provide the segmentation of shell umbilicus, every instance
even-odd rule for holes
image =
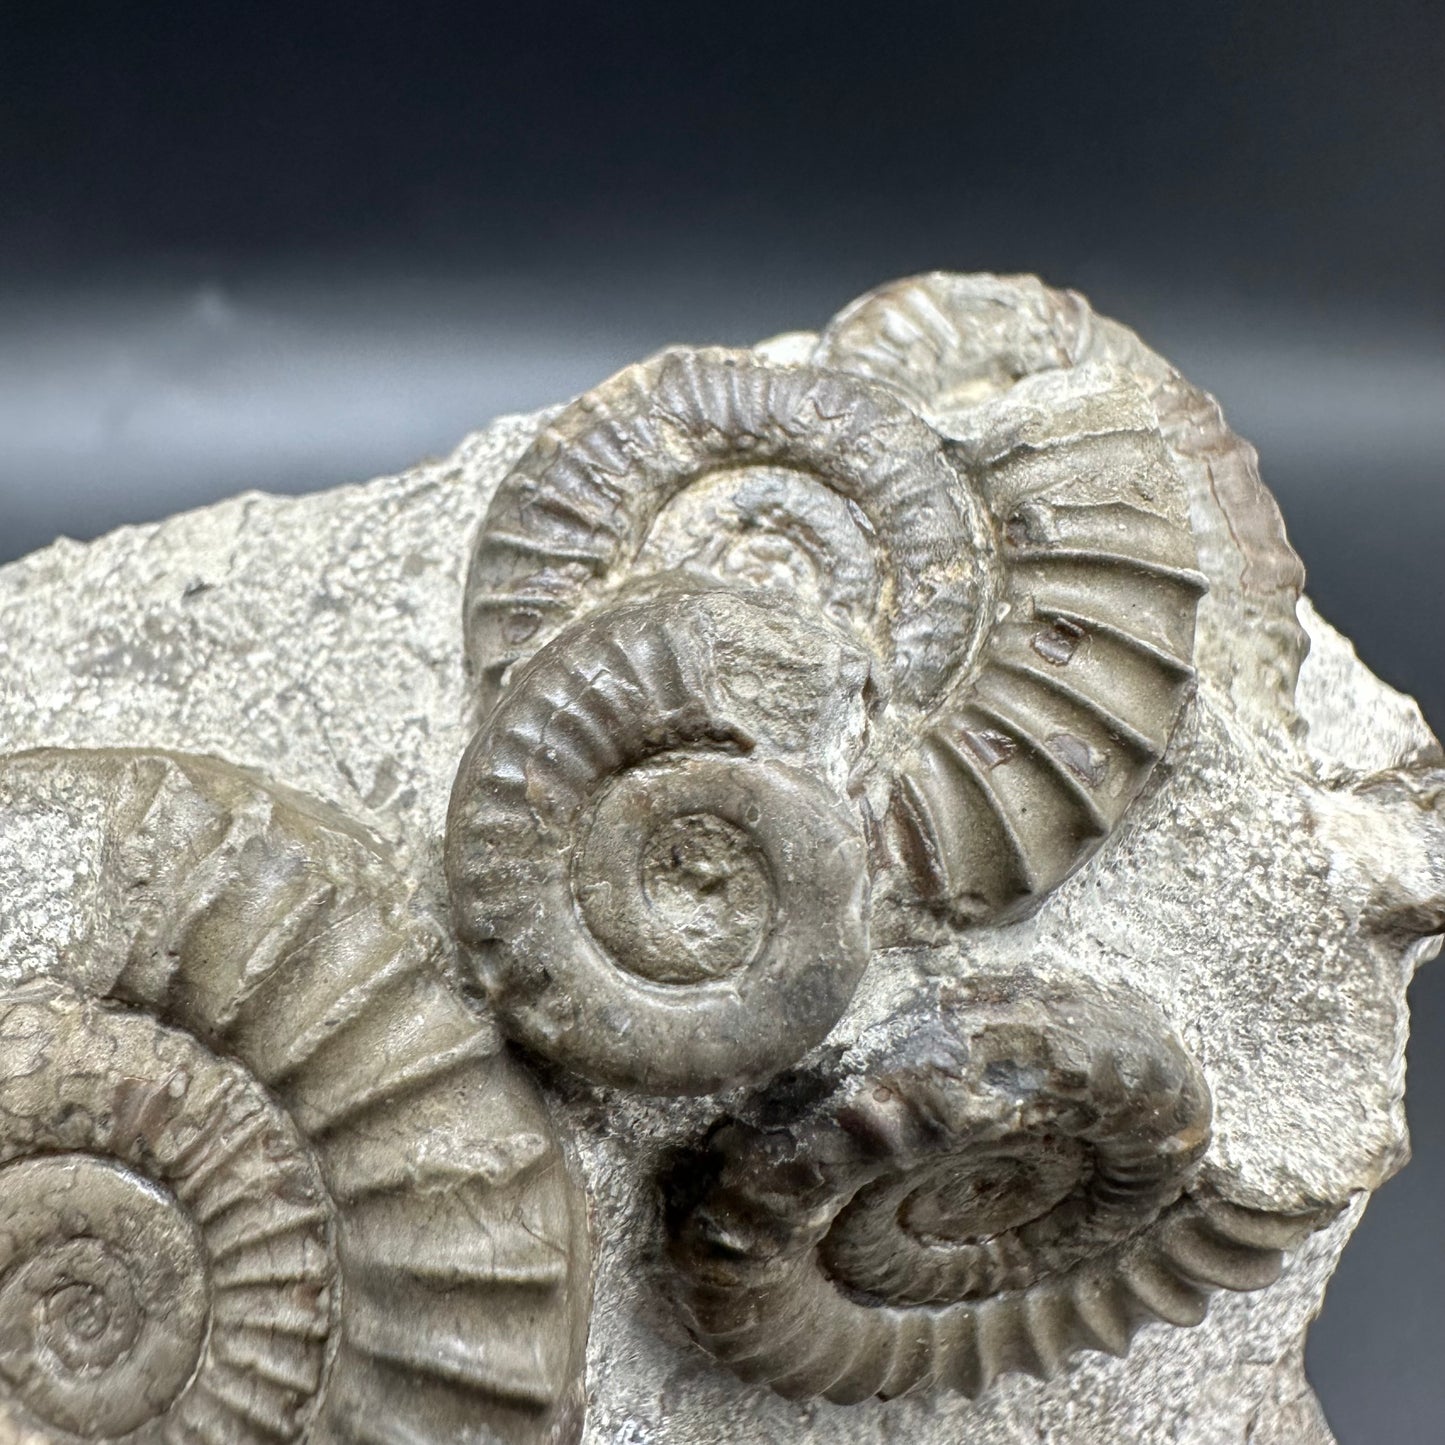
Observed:
[[[857,819],[834,792],[796,763],[796,745],[810,734],[845,723],[861,680],[856,652],[820,644],[798,622],[725,590],[679,591],[597,610],[526,664],[470,747],[459,774],[447,836],[459,932],[473,947],[474,966],[519,1039],[600,1079],[662,1092],[700,1092],[770,1075],[799,1045],[822,1039],[846,1005],[867,958],[866,852]],[[747,629],[767,666],[788,659],[813,705],[778,712],[751,695],[735,670],[724,683],[714,662]]]

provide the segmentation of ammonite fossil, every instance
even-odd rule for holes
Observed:
[[[702,1091],[766,1076],[828,1031],[847,1003],[867,958],[866,851],[856,816],[806,765],[810,741],[825,746],[857,725],[865,667],[855,650],[811,633],[784,610],[718,589],[669,592],[599,610],[536,654],[473,742],[460,772],[447,841],[460,930],[474,947],[478,970],[524,1042],[606,1080],[664,1092]],[[788,670],[794,688],[779,701],[755,694],[779,667]]]
[[[1283,1247],[1300,1239],[1310,1223],[1240,1209],[1195,1186],[1196,1167],[1209,1140],[1210,1098],[1204,1078],[1155,1008],[1124,990],[1006,978],[976,979],[919,1009],[902,1043],[860,1044],[847,1081],[801,1112],[765,1126],[729,1123],[717,1129],[702,1155],[678,1163],[669,1182],[669,1222],[681,1307],[698,1342],[746,1379],[764,1381],[783,1394],[849,1403],[935,1385],[975,1395],[1008,1370],[1050,1377],[1082,1348],[1123,1354],[1141,1322],[1199,1323],[1211,1288],[1254,1289],[1277,1277]]]
[[[342,818],[215,761],[162,754],[60,751],[19,755],[0,766],[2,806],[73,835],[74,875],[56,881],[55,910],[36,908],[36,948],[65,939],[53,964],[0,994],[0,1437],[29,1441],[450,1441],[467,1438],[558,1443],[580,1430],[580,1375],[590,1280],[583,1202],[539,1093],[447,983],[444,947],[373,844]]]
[[[753,352],[671,350],[616,375],[547,425],[498,490],[476,542],[467,591],[467,648],[481,694],[482,727],[457,778],[449,824],[448,868],[459,932],[502,1019],[530,1045],[605,1080],[661,1091],[714,1089],[774,1072],[819,1040],[845,1008],[858,973],[859,930],[806,951],[761,942],[735,1006],[716,1013],[717,981],[694,979],[686,922],[655,899],[646,860],[667,852],[677,816],[697,818],[685,852],[703,872],[729,875],[741,857],[790,938],[794,920],[837,912],[836,839],[853,832],[867,838],[873,944],[932,937],[938,926],[1003,918],[1037,903],[1109,834],[1163,753],[1191,684],[1195,606],[1202,590],[1183,494],[1144,392],[1125,370],[1099,362],[1057,381],[1027,377],[977,413],[968,443],[937,431],[912,385],[882,384],[830,367],[772,365]],[[816,678],[746,642],[768,614],[799,616],[827,648],[845,646],[866,659],[840,704],[863,722],[840,743],[799,736],[783,761],[835,790],[780,820],[802,856],[781,868],[777,849],[715,809],[722,764],[741,779],[762,759],[706,698],[741,668],[724,650],[689,658],[669,619],[676,608],[716,607],[718,589],[752,601],[731,616],[761,715],[814,706]],[[595,890],[584,826],[598,789],[644,786],[619,780],[665,754],[670,760],[669,804],[656,832],[608,862],[609,916],[630,918],[627,949],[575,890]],[[768,1010],[780,994],[752,983],[811,969],[815,1002],[782,1031]],[[504,826],[513,849],[520,822],[550,861],[532,872],[487,864]],[[635,1007],[599,1013],[592,996],[639,995],[631,944],[647,936],[648,1028]],[[649,615],[628,601],[642,584],[658,596]],[[570,801],[558,809],[550,779],[564,779]],[[753,1049],[738,1048],[734,1026],[757,1036]],[[652,667],[668,674],[664,683],[637,680]]]
[[[1259,478],[1255,449],[1230,430],[1217,403],[1118,322],[1095,313],[1079,294],[1046,286],[1035,277],[934,272],[887,283],[855,300],[831,320],[811,350],[811,360],[886,384],[901,394],[946,435],[964,441],[975,435],[979,404],[1003,398],[1021,378],[1066,372],[1094,362],[1124,368],[1146,395],[1172,462],[1211,503],[1190,518],[1204,541],[1211,543],[1211,576],[1234,589],[1260,646],[1241,636],[1231,640],[1249,659],[1255,682],[1288,699],[1306,646],[1294,614],[1304,583],[1304,567],[1288,541],[1278,506]]]

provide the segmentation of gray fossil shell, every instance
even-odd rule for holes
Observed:
[[[548,645],[524,668],[469,748],[454,790],[446,842],[459,934],[471,946],[479,975],[520,1040],[597,1078],[661,1093],[702,1092],[767,1077],[826,1035],[846,1007],[868,955],[866,850],[858,819],[828,786],[796,763],[810,737],[844,728],[864,681],[856,652],[818,637],[785,613],[722,589],[668,592],[598,610]],[[769,670],[790,662],[794,689],[780,710],[752,694],[736,653],[740,641]]]
[[[1152,410],[1129,376],[1101,365],[1074,373],[1066,393],[1050,375],[1022,380],[997,405],[982,407],[964,455],[999,531],[1000,608],[973,670],[925,720],[913,750],[899,765],[894,794],[910,859],[925,897],[960,923],[1004,916],[1045,896],[1108,836],[1162,757],[1192,686],[1195,609],[1208,584],[1198,570],[1181,486],[1163,445]]]
[[[988,595],[990,536],[976,502],[958,477],[937,434],[887,389],[811,367],[774,367],[748,351],[676,348],[625,369],[566,408],[541,434],[499,486],[474,544],[464,608],[468,656],[487,703],[515,660],[530,654],[571,619],[627,582],[661,513],[698,482],[737,469],[783,474],[851,503],[884,579],[871,615],[857,620],[882,632],[891,678],[905,697],[925,698],[966,663]],[[785,535],[812,530],[787,503],[772,528]],[[751,525],[769,522],[761,507]]]
[[[0,992],[0,1436],[25,1440],[420,1441],[470,1438],[557,1443],[580,1430],[580,1374],[591,1280],[583,1201],[538,1091],[444,979],[445,949],[372,843],[340,817],[213,760],[142,752],[50,752],[17,755],[0,766],[0,805],[74,835],[75,876],[55,882],[74,935],[55,968]]]
[[[830,322],[812,350],[812,361],[884,383],[903,394],[946,435],[969,436],[978,404],[998,398],[1024,378],[1101,362],[1125,369],[1149,400],[1170,458],[1191,492],[1191,520],[1197,544],[1207,551],[1215,588],[1227,587],[1250,623],[1245,636],[1231,628],[1234,659],[1210,659],[1223,677],[1242,668],[1249,683],[1235,698],[1248,711],[1251,692],[1287,705],[1308,645],[1294,609],[1304,587],[1304,567],[1288,540],[1277,503],[1261,481],[1256,450],[1230,429],[1218,404],[1120,323],[1096,314],[1078,293],[1048,287],[1035,277],[932,272],[887,283],[857,298]]]
[[[683,1315],[698,1343],[746,1379],[766,1382],[783,1394],[849,1403],[935,1385],[976,1395],[1006,1371],[1052,1376],[1083,1348],[1124,1353],[1136,1328],[1150,1319],[1187,1327],[1202,1320],[1211,1288],[1258,1289],[1278,1276],[1282,1249],[1307,1233],[1312,1221],[1241,1210],[1198,1183],[1196,1167],[1209,1140],[1210,1100],[1203,1076],[1155,1009],[1126,991],[1010,977],[973,979],[922,1007],[904,1045],[860,1046],[850,1080],[810,1106],[762,1126],[724,1122],[701,1152],[676,1163],[666,1186],[672,1256]]]

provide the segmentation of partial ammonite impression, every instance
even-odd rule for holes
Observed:
[[[1299,1240],[1309,1223],[1241,1210],[1196,1186],[1195,1170],[1209,1140],[1210,1100],[1204,1078],[1155,1008],[1124,990],[1042,983],[1012,975],[955,986],[941,1003],[920,1007],[898,1044],[896,1025],[858,1046],[857,1068],[824,1099],[778,1122],[722,1124],[703,1150],[677,1164],[666,1184],[671,1251],[684,1316],[699,1343],[740,1375],[795,1397],[822,1395],[843,1404],[935,1385],[976,1394],[1005,1371],[1052,1376],[1083,1348],[1123,1354],[1139,1324],[1155,1319],[1186,1327],[1202,1320],[1211,1288],[1256,1289],[1278,1277],[1282,1248]]]
[[[575,402],[548,425],[500,485],[475,542],[466,598],[465,631],[470,662],[488,701],[513,664],[631,579],[679,564],[695,576],[800,592],[879,640],[889,679],[906,698],[922,700],[945,684],[968,660],[990,592],[989,531],[978,502],[946,456],[941,438],[889,389],[813,367],[773,367],[748,351],[673,349],[624,370]],[[771,483],[771,494],[720,527],[693,512],[696,500],[721,502],[717,488]],[[859,535],[871,581],[859,581],[857,564],[835,579],[836,529]],[[776,572],[766,577],[761,563],[771,548],[779,560]],[[650,540],[662,555],[646,558]]]
[[[580,1431],[582,1359],[590,1286],[584,1203],[538,1091],[443,981],[442,945],[373,845],[342,818],[212,760],[160,754],[58,751],[20,755],[0,764],[0,809],[73,839],[74,873],[34,915],[36,950],[68,937],[57,958],[0,993],[0,1436],[24,1440],[435,1441],[474,1438],[557,1444]]]
[[[448,872],[457,924],[478,976],[509,1028],[532,1047],[601,1079],[660,1092],[712,1090],[768,1076],[819,1042],[847,1005],[868,947],[936,937],[940,928],[1008,917],[1043,898],[1111,832],[1165,750],[1191,684],[1195,609],[1202,590],[1183,492],[1142,389],[1126,370],[1097,362],[1059,377],[1025,378],[976,415],[969,444],[939,432],[913,385],[847,373],[852,352],[833,365],[774,365],[752,352],[673,350],[619,373],[551,421],[500,485],[475,544],[466,600],[467,651],[480,693],[481,727],[456,780],[448,828]],[[850,665],[796,664],[811,631],[818,654],[850,656]],[[770,654],[769,625],[790,628],[800,640]],[[698,940],[713,934],[718,958],[706,962]],[[757,803],[757,827],[737,818]]]
[[[1095,313],[1078,293],[1050,288],[1035,277],[933,272],[884,284],[854,301],[833,318],[811,351],[812,361],[877,381],[905,396],[944,435],[965,446],[978,440],[978,421],[1022,379],[1052,375],[1056,383],[1078,368],[1101,364],[1124,369],[1147,397],[1170,457],[1195,494],[1209,499],[1191,516],[1201,544],[1209,547],[1214,583],[1230,586],[1252,623],[1253,637],[1231,639],[1236,649],[1252,652],[1253,682],[1289,694],[1306,646],[1294,610],[1304,584],[1304,568],[1288,541],[1275,499],[1261,483],[1254,448],[1231,431],[1217,403],[1121,324]]]

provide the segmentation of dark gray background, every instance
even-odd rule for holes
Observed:
[[[1422,0],[1139,4],[789,3],[469,4],[68,3],[7,0],[0,8],[0,562],[64,533],[81,538],[250,487],[297,492],[359,479],[443,450],[495,413],[561,399],[667,341],[741,341],[822,321],[839,303],[880,280],[925,268],[1029,270],[1082,289],[1219,395],[1236,427],[1257,442],[1322,610],[1356,640],[1366,661],[1445,726],[1438,560],[1445,535],[1445,248],[1445,11]],[[1445,1435],[1445,966],[1418,980],[1410,1088],[1417,1161],[1372,1204],[1311,1337],[1309,1369],[1343,1445],[1436,1445]]]

